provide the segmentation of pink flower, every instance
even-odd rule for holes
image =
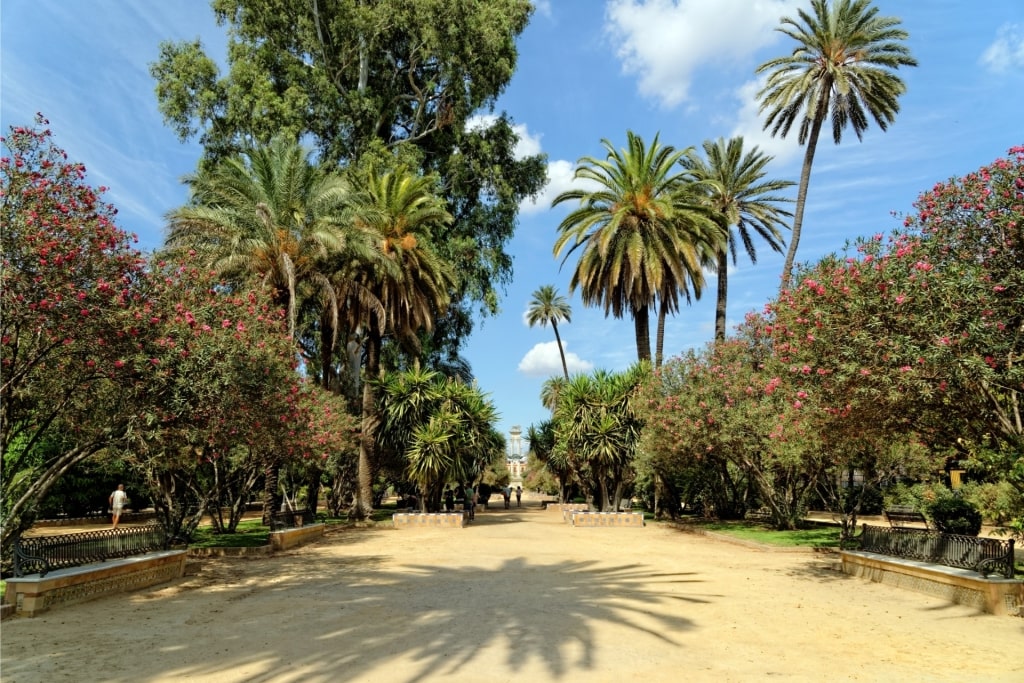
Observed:
[[[114,367],[119,369],[123,367],[125,365],[124,361],[119,359],[114,362]]]

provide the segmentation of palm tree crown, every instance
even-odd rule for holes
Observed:
[[[607,152],[607,159],[581,158],[574,177],[596,184],[597,190],[575,189],[560,193],[552,205],[576,199],[581,204],[561,222],[554,250],[556,257],[567,249],[564,260],[579,247],[583,249],[570,283],[571,291],[579,286],[584,305],[603,305],[606,313],[620,318],[628,310],[634,319],[638,359],[650,361],[649,307],[659,296],[676,302],[679,291],[691,283],[698,296],[703,283],[701,264],[701,247],[706,237],[717,228],[700,209],[689,201],[683,174],[673,170],[685,151],[660,145],[657,135],[649,148],[633,131],[627,131],[627,148],[618,151],[608,140],[601,141]]]
[[[758,94],[761,112],[768,112],[764,128],[784,138],[799,119],[798,142],[806,147],[790,242],[783,273],[782,287],[788,286],[800,234],[812,162],[820,130],[826,117],[830,117],[834,142],[838,144],[846,127],[851,125],[859,140],[869,125],[869,116],[884,132],[900,110],[898,99],[906,90],[905,83],[893,72],[900,67],[918,65],[903,42],[908,37],[897,18],[876,16],[879,10],[866,0],[811,0],[812,14],[798,9],[798,19],[783,17],[778,30],[798,43],[791,54],[768,61],[758,67],[757,73],[768,73],[766,84]]]
[[[730,254],[735,265],[737,256],[737,241],[741,242],[752,263],[756,263],[756,250],[753,239],[754,234],[760,236],[774,251],[781,252],[783,241],[779,228],[786,226],[784,218],[793,215],[778,205],[793,200],[774,194],[796,184],[786,180],[765,180],[765,167],[773,159],[755,147],[744,154],[742,137],[735,137],[727,141],[721,137],[715,141],[706,140],[703,144],[705,159],[692,150],[681,160],[690,177],[699,182],[706,194],[706,199],[727,238],[716,255],[717,263],[718,296],[716,310],[715,338],[720,341],[725,338],[726,324],[728,258]]]
[[[188,205],[168,213],[169,231],[166,243],[170,250],[194,250],[200,261],[216,268],[227,277],[258,275],[274,290],[277,301],[286,308],[290,333],[294,339],[298,290],[301,284],[318,279],[318,263],[329,254],[343,249],[349,236],[342,218],[342,208],[347,195],[344,183],[339,176],[322,172],[310,162],[308,152],[293,142],[278,137],[269,145],[225,160],[212,167],[186,177],[191,196]]]
[[[551,285],[543,285],[534,292],[527,314],[527,321],[531,328],[538,323],[543,327],[550,323],[553,329],[561,359],[565,379],[569,378],[566,360],[563,347],[557,326],[559,322],[571,322],[571,308],[565,297],[558,294],[556,288]]]

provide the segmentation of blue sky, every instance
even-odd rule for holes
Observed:
[[[798,180],[802,151],[793,140],[774,140],[762,132],[757,112],[755,69],[762,61],[791,51],[789,40],[774,30],[780,17],[810,4],[807,0],[538,0],[536,14],[520,39],[518,72],[498,104],[520,126],[522,150],[548,154],[550,184],[536,202],[523,206],[516,235],[509,248],[515,259],[515,281],[506,289],[500,316],[482,321],[464,350],[482,388],[490,393],[502,416],[500,429],[540,422],[548,415],[538,400],[542,382],[560,369],[551,328],[528,328],[523,317],[534,289],[551,283],[566,295],[575,257],[562,267],[551,253],[557,227],[568,207],[549,208],[551,198],[568,187],[574,164],[583,155],[602,155],[602,137],[621,148],[628,130],[678,147],[699,146],[706,139],[739,135],[777,157],[768,170],[772,177]],[[162,243],[165,213],[186,200],[180,177],[193,170],[201,151],[196,144],[181,144],[161,120],[147,66],[157,58],[159,41],[201,38],[209,54],[224,60],[226,31],[216,25],[206,0],[4,0],[0,8],[0,115],[1,128],[30,123],[35,112],[45,113],[60,145],[88,167],[91,184],[111,187],[107,197],[119,209],[120,227],[138,234],[143,249]],[[915,197],[938,181],[974,170],[1024,141],[1024,3],[1020,0],[878,0],[880,14],[901,17],[919,67],[900,71],[908,87],[897,122],[885,133],[872,126],[861,143],[848,131],[839,147],[823,137],[816,156],[798,261],[810,261],[842,248],[846,240],[892,229],[898,222],[890,213],[910,211]],[[586,309],[574,295],[572,322],[559,327],[574,370],[624,369],[636,358],[632,321],[606,319],[600,309]],[[783,258],[762,246],[756,266],[742,259],[730,273],[729,326],[763,305],[776,291]],[[667,323],[666,354],[702,346],[713,337],[715,276],[709,275],[706,295]]]

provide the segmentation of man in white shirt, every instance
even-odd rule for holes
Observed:
[[[123,484],[119,484],[116,490],[109,496],[109,501],[112,511],[112,518],[113,528],[117,528],[122,511],[127,501],[127,494],[125,493]]]

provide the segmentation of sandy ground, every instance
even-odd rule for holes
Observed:
[[[398,531],[384,527],[332,530],[322,542],[268,558],[201,560],[197,573],[168,584],[4,622],[0,634],[0,678],[4,683],[61,682],[253,681],[279,683],[305,681],[406,683],[447,680],[497,682],[754,681],[1024,681],[1024,619],[985,615],[935,598],[841,575],[819,553],[759,550],[652,524],[642,529],[573,528],[525,499],[523,509],[492,507],[467,529]]]

